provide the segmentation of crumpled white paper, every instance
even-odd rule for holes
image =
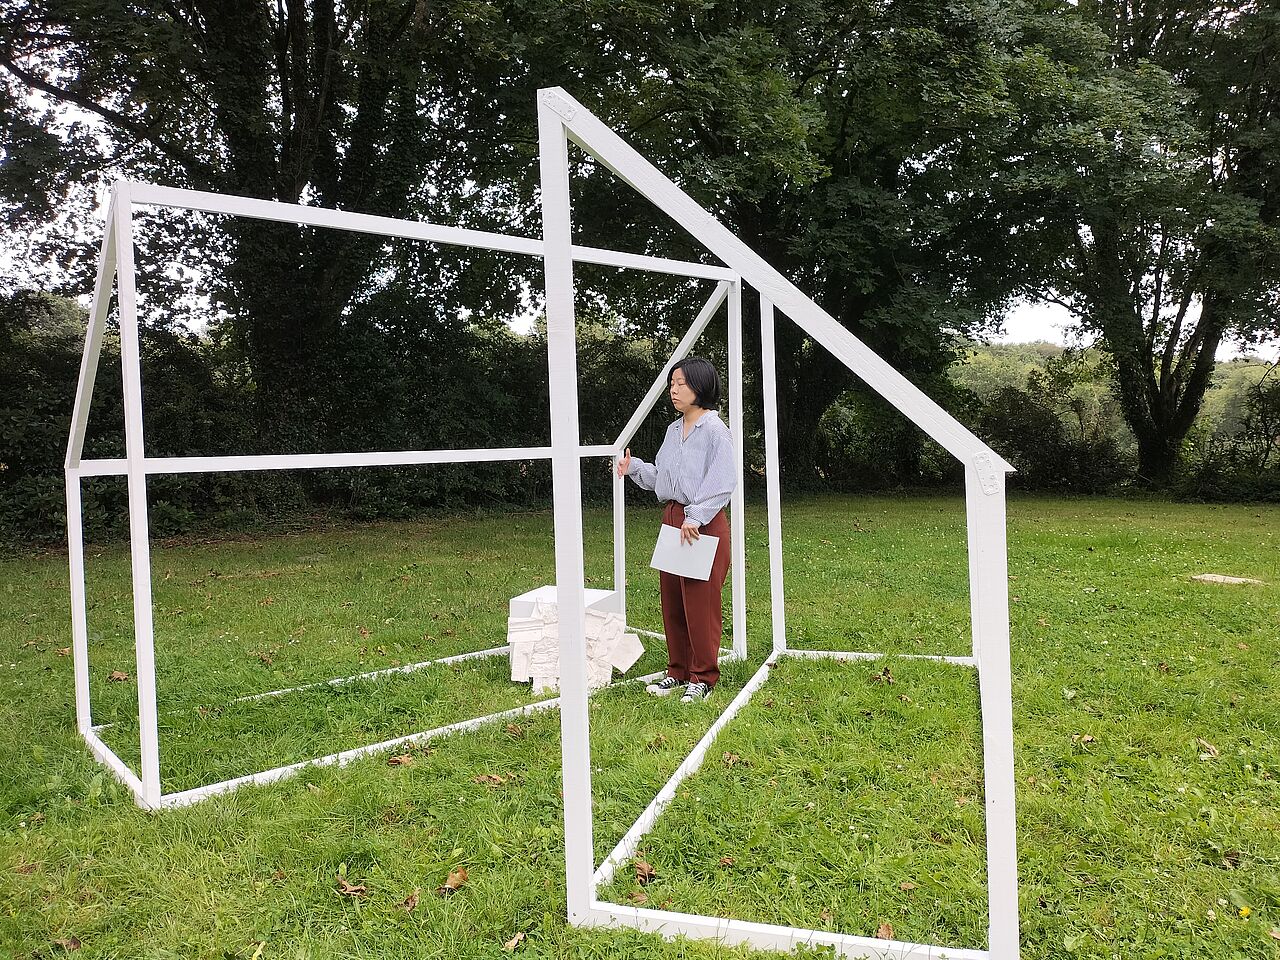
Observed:
[[[560,674],[559,623],[557,604],[539,601],[534,604],[534,614],[528,617],[508,617],[508,642],[510,650],[511,676],[513,681],[531,681],[534,694],[558,690]],[[609,684],[614,668],[625,673],[640,657],[645,650],[637,634],[626,632],[623,618],[618,614],[587,610],[585,623],[587,656],[586,672],[589,690]]]

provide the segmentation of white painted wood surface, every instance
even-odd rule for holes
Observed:
[[[310,206],[167,187],[134,181],[131,185],[133,204],[159,206],[392,237],[491,250],[536,257],[543,255],[543,241],[488,232]],[[580,262],[682,276],[698,279],[732,280],[736,273],[721,266],[700,264],[589,247],[572,246],[572,257]]]
[[[854,336],[629,145],[561,88],[540,90],[540,102],[555,102],[571,139],[673,219],[819,343],[823,345],[882,396],[965,464],[980,455],[989,455],[1001,469],[1013,470],[1008,464],[964,426]]]
[[[761,334],[763,413],[765,442],[767,519],[770,578],[772,645],[775,651],[786,650],[784,571],[782,550],[781,475],[777,405],[777,393],[773,304],[761,297]]]
[[[137,316],[133,261],[132,212],[128,185],[119,185],[116,192],[116,215],[115,224],[121,360],[123,379],[124,409],[135,649],[135,676],[138,694],[141,758],[141,776],[146,802],[153,807],[157,805],[161,796],[154,659],[153,616],[146,474],[143,463],[145,455]]]
[[[591,872],[593,833],[583,579],[581,472],[578,456],[579,424],[567,142],[560,118],[539,98],[538,117],[552,447],[555,553],[561,649],[561,724],[566,870],[567,910],[570,922],[582,922],[588,917],[592,895]]]
[[[736,483],[730,503],[731,569],[731,614],[733,659],[743,660],[747,655],[747,615],[745,515],[746,510],[744,461],[745,440],[743,348],[742,311],[742,283],[739,279],[730,286],[728,300],[728,363],[729,421],[736,474]]]

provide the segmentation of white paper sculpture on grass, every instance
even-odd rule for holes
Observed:
[[[533,694],[558,690],[560,674],[560,646],[558,606],[553,602],[537,601],[532,615],[508,618],[508,633],[512,680],[520,682],[531,681]],[[645,650],[637,634],[626,632],[623,618],[618,614],[588,609],[585,622],[587,683],[590,690],[605,686],[611,681],[614,668],[623,673],[634,665]]]

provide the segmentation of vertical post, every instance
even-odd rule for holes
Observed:
[[[626,605],[626,563],[625,512],[626,502],[625,491],[626,477],[617,477],[616,458],[611,463],[611,473],[613,484],[613,536],[614,566],[613,585],[618,597],[618,610],[625,626],[627,622]]]
[[[586,665],[583,545],[582,540],[581,464],[578,453],[579,430],[567,140],[562,120],[575,109],[551,90],[541,90],[538,103],[539,145],[543,225],[552,452],[555,549],[560,642],[562,754],[567,902],[570,923],[587,923],[595,892]]]
[[[134,273],[130,187],[126,181],[115,185],[117,278],[126,440],[126,452],[136,661],[142,773],[145,802],[154,809],[161,797],[156,697],[151,582],[140,363]]]
[[[736,471],[736,484],[731,500],[731,595],[733,658],[745,660],[747,653],[746,602],[744,452],[742,306],[742,282],[740,276],[731,284],[728,301],[728,369],[730,427]]]
[[[983,747],[989,917],[989,949],[992,960],[1018,960],[1019,938],[1014,761],[1009,630],[1004,472],[966,464],[966,493],[970,571],[974,590],[971,602],[979,676]]]
[[[82,521],[81,484],[79,473],[68,469],[65,476],[65,486],[67,509],[67,526],[72,626],[72,642],[77,730],[82,734],[88,733],[92,725],[89,691],[89,675],[87,637],[87,626]]]
[[[780,489],[781,477],[778,443],[778,431],[773,304],[761,296],[761,330],[763,403],[766,464],[766,480],[773,650],[780,651],[786,650],[785,609],[783,575]]]

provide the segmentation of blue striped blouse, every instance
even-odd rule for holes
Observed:
[[[685,505],[685,517],[700,526],[709,522],[729,501],[738,481],[731,436],[728,428],[716,411],[708,411],[697,421],[687,437],[683,436],[683,417],[670,425],[653,464],[646,463],[633,455],[627,475],[643,489],[654,491],[659,501],[674,500]]]

